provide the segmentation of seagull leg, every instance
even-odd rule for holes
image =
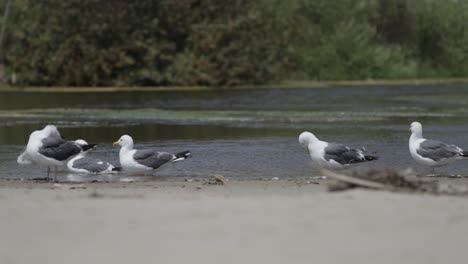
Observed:
[[[49,165],[47,168],[47,181],[49,181],[50,169]]]
[[[57,182],[57,166],[54,166],[54,182]]]

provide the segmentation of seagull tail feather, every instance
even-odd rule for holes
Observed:
[[[176,158],[171,162],[175,162],[187,159],[188,158],[192,155],[190,152],[191,151],[182,151],[184,152],[177,153],[175,154]]]
[[[122,171],[122,167],[114,167],[113,166],[112,171]]]
[[[365,158],[366,161],[369,161],[378,160],[378,157],[376,156],[370,156],[366,155]]]
[[[89,150],[95,147],[97,144],[89,144],[87,145],[81,145],[82,150],[85,151]]]
[[[468,152],[462,152],[462,155],[460,156],[464,157],[468,157]]]

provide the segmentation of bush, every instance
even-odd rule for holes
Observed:
[[[256,1],[236,0],[223,2],[211,0],[108,1],[98,0],[81,1],[77,0],[62,1],[56,0],[35,1],[31,0],[13,0],[3,53],[7,74],[16,76],[16,85],[103,86],[172,85],[200,85],[223,86],[246,84],[263,84],[289,79],[322,80],[345,79],[441,77],[466,77],[468,73],[468,1],[394,0],[365,0],[356,2],[352,0],[260,0]]]

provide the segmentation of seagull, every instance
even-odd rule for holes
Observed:
[[[93,148],[95,144],[80,145],[73,141],[67,141],[63,139],[55,126],[51,125],[47,125],[41,130],[37,130],[31,133],[29,137],[28,143],[25,151],[18,157],[17,162],[20,164],[32,164],[48,166],[47,178],[49,178],[50,172],[50,166],[63,166],[71,158],[86,150]]]
[[[113,143],[114,146],[120,145],[121,147],[119,154],[120,162],[123,170],[127,171],[133,174],[143,173],[155,170],[163,165],[180,161],[184,160],[190,157],[191,153],[188,151],[181,152],[176,154],[165,152],[159,152],[151,150],[145,149],[138,150],[133,148],[134,144],[132,137],[128,135],[122,135],[119,140]]]
[[[116,167],[109,163],[110,162],[103,161],[99,159],[88,157],[86,155],[90,149],[87,150],[80,153],[68,161],[67,164],[69,171],[77,173],[97,174],[114,173],[120,170],[120,167]],[[75,143],[81,146],[85,146],[89,144],[81,139],[77,139],[79,140],[75,140]]]
[[[342,144],[336,143],[331,143],[319,140],[315,135],[309,132],[302,132],[299,137],[299,143],[304,147],[305,147],[311,158],[313,162],[314,162],[320,166],[335,169],[342,168],[346,166],[351,164],[369,161],[377,160],[379,158],[375,156],[370,156],[364,155],[364,149],[352,149],[349,147]]]
[[[410,126],[411,135],[409,141],[409,150],[412,157],[418,164],[432,167],[434,172],[434,167],[443,166],[454,160],[461,159],[468,157],[468,153],[465,153],[463,149],[455,145],[450,145],[443,142],[432,140],[427,139],[423,138],[422,124],[418,122],[413,122]]]

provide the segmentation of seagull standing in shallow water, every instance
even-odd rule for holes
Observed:
[[[305,147],[313,162],[314,162],[320,166],[334,169],[341,168],[351,164],[375,160],[379,158],[375,156],[368,156],[364,154],[362,149],[352,149],[342,144],[335,143],[331,143],[319,140],[315,135],[309,132],[302,132],[299,137],[299,143],[304,147]]]
[[[418,164],[432,167],[434,173],[434,167],[443,166],[454,160],[461,159],[468,157],[468,153],[466,153],[459,147],[455,145],[450,145],[440,141],[430,140],[423,138],[423,131],[421,123],[417,122],[413,122],[410,126],[411,135],[409,141],[409,150],[412,157]]]
[[[120,145],[121,147],[119,154],[120,162],[123,170],[128,172],[132,174],[143,174],[155,170],[163,165],[187,159],[192,155],[189,151],[180,152],[175,154],[166,152],[159,152],[151,150],[138,150],[133,148],[134,146],[133,139],[128,135],[123,135],[119,140],[113,143],[114,146]]]
[[[19,156],[17,160],[19,164],[31,164],[44,165],[48,167],[47,178],[49,178],[50,172],[50,166],[63,166],[71,158],[86,150],[93,148],[95,144],[80,145],[73,141],[67,141],[63,139],[55,126],[51,125],[47,125],[44,129],[32,132],[29,138],[26,150]]]

